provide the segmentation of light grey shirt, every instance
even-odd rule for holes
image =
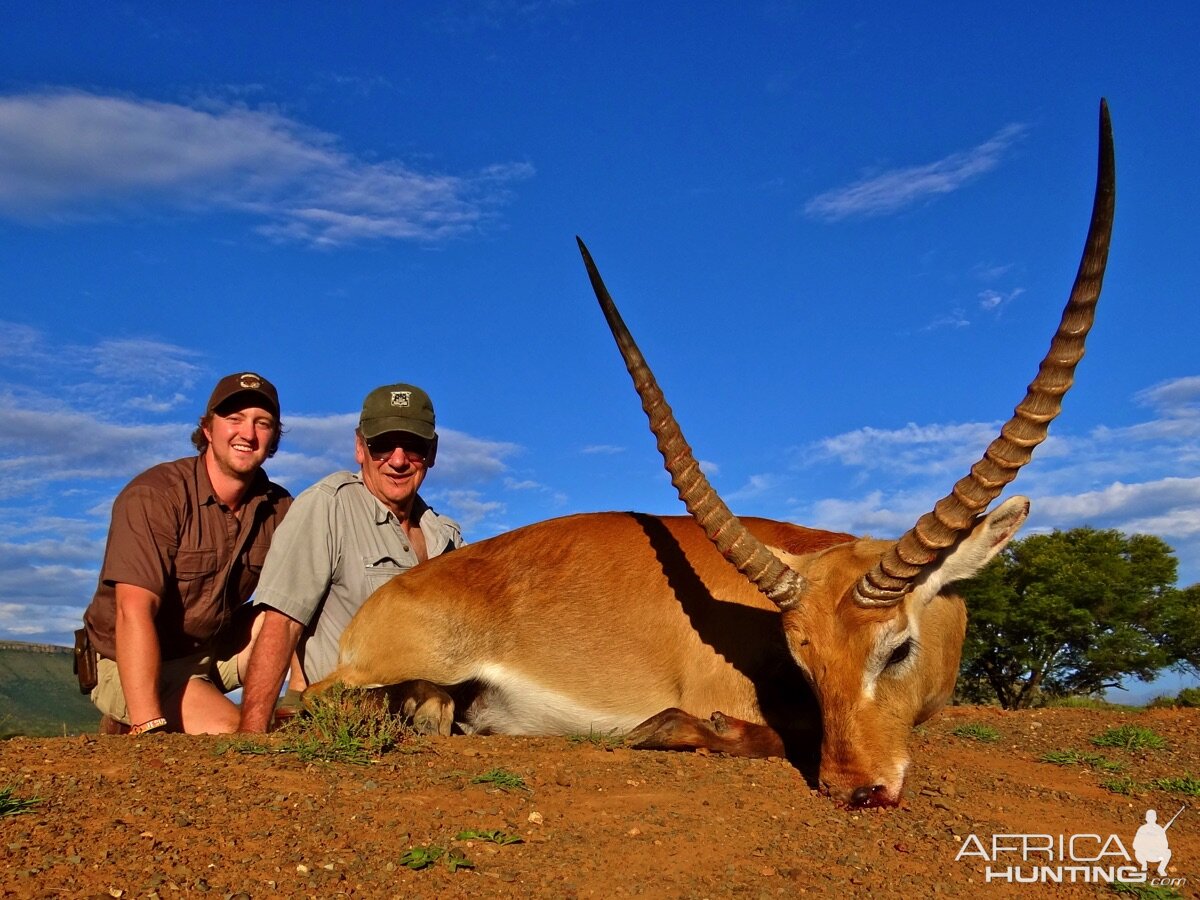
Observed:
[[[419,562],[396,516],[367,490],[359,474],[342,470],[325,478],[298,495],[276,532],[254,596],[254,604],[272,607],[306,626],[298,648],[306,678],[312,683],[328,675],[336,664],[341,633],[369,595],[392,577],[413,567]],[[411,514],[422,530],[430,559],[464,544],[458,523],[433,511],[418,495]]]

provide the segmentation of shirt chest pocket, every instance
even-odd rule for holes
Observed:
[[[369,595],[397,575],[401,574],[408,570],[408,565],[399,563],[390,557],[375,558],[371,557],[363,557],[363,565],[364,579]]]
[[[182,582],[201,581],[213,577],[217,569],[217,556],[214,550],[184,550],[180,549],[174,559],[175,577]]]

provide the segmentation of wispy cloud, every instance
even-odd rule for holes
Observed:
[[[260,220],[257,231],[271,239],[327,247],[374,239],[438,240],[480,229],[510,197],[512,184],[534,173],[526,162],[498,163],[468,174],[449,174],[420,170],[401,160],[367,161],[342,150],[334,136],[311,128],[275,110],[217,103],[190,106],[129,97],[62,91],[0,96],[0,213],[32,221],[132,211],[142,206],[164,205],[196,212],[236,209]]]
[[[609,455],[623,453],[626,448],[614,445],[590,445],[582,448],[580,452],[584,454],[601,455]]]
[[[953,467],[965,470],[999,432],[1000,422],[977,422],[976,423],[919,425],[912,423],[898,429],[882,429],[866,427],[825,438],[806,450],[801,457],[815,461],[834,459],[842,465],[868,470],[885,470],[896,476],[927,475]]]
[[[467,534],[498,530],[494,525],[489,526],[496,516],[501,515],[506,511],[505,505],[499,501],[485,499],[479,491],[464,489],[440,491],[432,495],[436,501],[434,505],[443,502],[447,508],[441,511],[446,512],[459,522]]]
[[[1097,427],[1087,434],[1057,433],[1046,439],[1009,493],[1022,493],[1033,499],[1029,531],[1089,526],[1160,535],[1176,549],[1184,581],[1200,579],[1200,479],[1191,474],[1200,469],[1200,377],[1188,376],[1152,386],[1133,395],[1132,401],[1155,410],[1154,418],[1123,427]],[[933,424],[890,429],[866,427],[830,437],[797,450],[794,475],[809,486],[832,465],[849,472],[851,486],[839,495],[818,494],[816,499],[789,499],[783,512],[793,519],[826,528],[894,537],[909,527],[967,471],[998,431],[999,423]],[[813,495],[813,489],[797,490],[785,474],[779,481],[792,495]],[[832,480],[836,484],[845,480],[846,471]]]
[[[979,307],[985,311],[997,313],[1018,297],[1025,292],[1024,288],[1017,288],[1004,292],[988,289],[979,293],[978,297]]]
[[[1200,416],[1200,376],[1188,376],[1158,383],[1136,394],[1135,399],[1139,404],[1151,407],[1173,417],[1193,417]]]
[[[953,192],[979,176],[997,167],[1005,153],[1026,132],[1026,125],[1010,124],[1001,129],[990,139],[967,151],[954,153],[932,163],[890,170],[863,178],[849,185],[824,192],[809,200],[804,208],[805,213],[814,218],[832,221],[858,216],[875,216],[889,214],[914,205],[928,198]]]

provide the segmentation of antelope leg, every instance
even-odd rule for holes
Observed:
[[[627,746],[638,749],[681,750],[704,749],[736,756],[757,757],[786,757],[783,740],[775,730],[765,725],[755,724],[730,717],[718,711],[707,719],[701,719],[676,708],[671,708],[657,714],[636,727],[626,736]]]

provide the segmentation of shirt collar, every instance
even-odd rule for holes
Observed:
[[[195,458],[195,473],[196,495],[206,505],[221,502],[216,495],[207,471],[206,459],[207,449],[198,454]],[[254,479],[248,488],[242,502],[242,508],[251,506],[254,499],[260,495],[267,496],[273,493],[276,486],[270,481],[262,467],[256,470]]]

